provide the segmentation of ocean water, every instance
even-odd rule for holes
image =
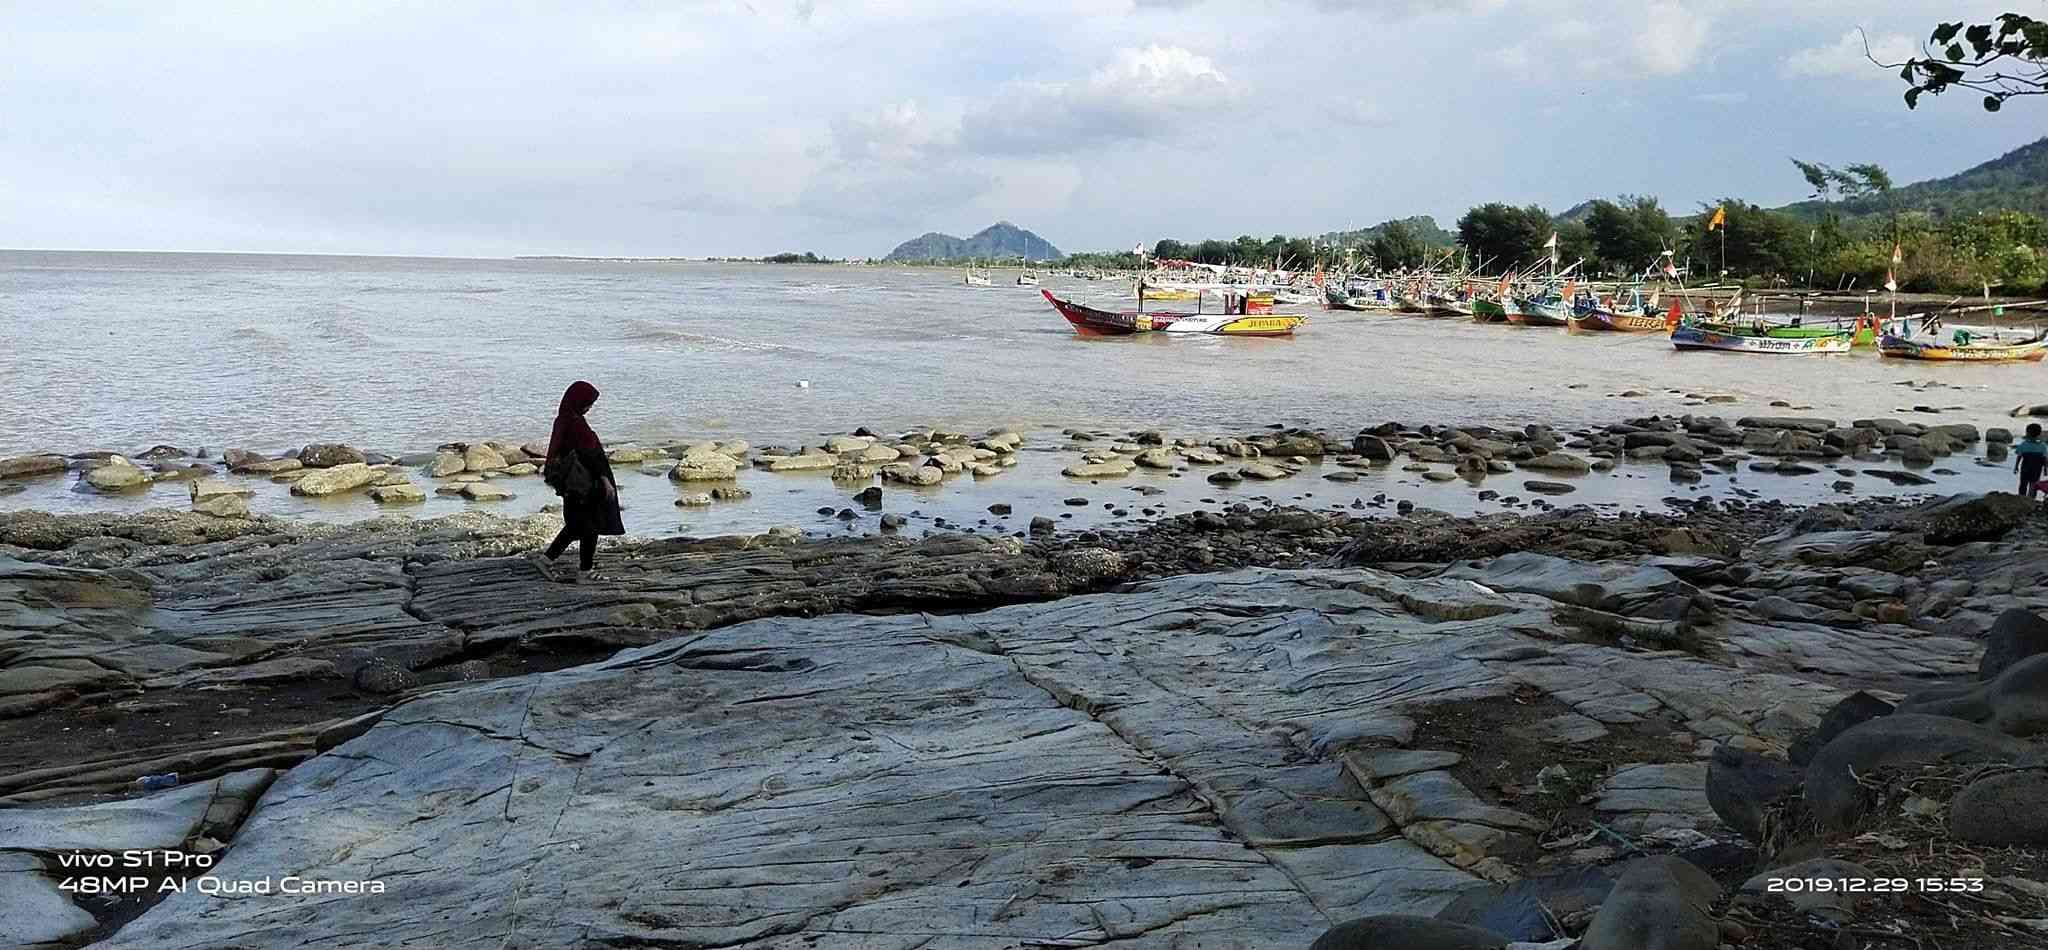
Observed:
[[[1347,431],[1384,421],[1577,425],[1655,412],[1785,414],[1772,400],[1838,419],[1899,414],[1920,405],[1944,410],[1915,419],[2001,425],[2013,404],[2047,401],[2041,365],[1947,366],[1886,361],[1868,353],[1819,358],[1677,353],[1658,335],[1580,335],[1442,319],[1320,312],[1295,338],[1076,337],[1033,289],[1010,286],[1013,272],[996,272],[994,288],[964,287],[957,271],[896,267],[0,251],[0,453],[140,450],[157,443],[276,451],[321,440],[398,453],[471,438],[542,438],[566,383],[588,378],[605,393],[590,418],[610,444],[699,436],[794,444],[865,425],[882,431],[926,424],[971,432],[1002,425],[1035,431],[1034,444],[1057,445],[1059,427],[1162,428],[1180,436],[1243,433],[1274,422]],[[0,499],[0,507],[91,508],[176,503],[163,485],[138,499],[83,499],[45,488]],[[807,482],[781,505],[762,499],[743,520],[780,519],[841,496]],[[1127,306],[1128,284],[1045,278],[1046,288],[1107,306]],[[1058,497],[1057,459],[1046,452],[1022,479]],[[331,508],[259,499],[258,508],[322,515]],[[1689,395],[1735,395],[1736,404],[1688,408]],[[360,500],[336,517],[374,515]],[[1414,485],[1439,494],[1471,488]]]

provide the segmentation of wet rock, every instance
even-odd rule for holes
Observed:
[[[219,494],[193,500],[190,507],[193,512],[220,518],[247,518],[250,514],[248,502],[244,496],[236,494]]]
[[[2031,768],[1990,774],[1973,782],[1954,797],[1949,807],[1948,822],[1950,832],[1962,841],[1999,847],[2036,847],[2048,845],[2048,768]]]
[[[308,444],[300,450],[298,458],[308,468],[327,468],[346,464],[367,462],[364,452],[345,444],[329,443]]]
[[[751,497],[751,491],[737,486],[718,486],[709,491],[713,499],[719,501],[734,501],[743,500]]]
[[[880,519],[879,525],[883,531],[897,531],[907,524],[907,520],[904,516],[894,513],[885,513]]]
[[[1884,526],[1899,530],[1919,531],[1928,543],[1947,546],[1979,541],[1996,541],[2029,518],[2036,508],[2031,501],[2005,492],[1991,492],[1980,495],[1960,494],[1937,500],[1887,518]]]
[[[1813,433],[1823,433],[1835,427],[1835,421],[1830,419],[1799,417],[1746,417],[1736,420],[1736,426],[1745,429],[1782,429]]]
[[[1136,463],[1127,458],[1116,458],[1095,462],[1082,462],[1065,467],[1061,474],[1067,477],[1088,479],[1092,478],[1119,477],[1128,475],[1136,468]]]
[[[1764,841],[1768,817],[1781,812],[1801,794],[1804,784],[1804,771],[1791,764],[1724,744],[1715,747],[1709,760],[1705,782],[1706,798],[1714,813],[1728,826],[1752,841]]]
[[[46,475],[60,474],[67,470],[68,464],[64,457],[57,455],[27,455],[0,459],[0,480],[27,478]]]
[[[1533,493],[1552,495],[1571,493],[1576,490],[1574,486],[1565,483],[1539,480],[1528,480],[1523,483],[1524,489]]]
[[[2048,652],[2048,620],[2029,610],[2011,607],[1996,618],[1985,636],[1985,652],[1980,663],[1979,680],[1992,681],[2014,664],[2033,656]]]
[[[1353,438],[1353,450],[1362,457],[1375,462],[1391,462],[1395,456],[1393,450],[1383,438],[1369,433],[1361,433]]]
[[[428,476],[436,478],[443,478],[452,476],[462,473],[465,469],[466,464],[463,456],[457,453],[444,451],[436,453],[432,461],[427,464],[426,469]]]
[[[1802,767],[1808,765],[1816,754],[1837,736],[1859,724],[1891,714],[1895,706],[1862,691],[1858,691],[1838,702],[1823,715],[1815,731],[1801,737],[1790,747],[1789,758],[1792,764]]]
[[[84,477],[85,483],[98,491],[112,493],[139,490],[151,484],[149,475],[123,457],[114,456],[102,464],[87,471]]]
[[[1177,463],[1177,458],[1171,450],[1160,448],[1153,448],[1142,452],[1135,456],[1134,461],[1138,466],[1155,469],[1173,469]]]
[[[507,461],[498,450],[485,443],[472,443],[463,448],[464,471],[478,473],[501,470],[507,466]]]
[[[1260,462],[1248,462],[1239,466],[1238,472],[1243,478],[1262,480],[1276,480],[1283,479],[1292,475],[1293,471],[1275,464]]]
[[[879,508],[883,501],[884,495],[881,486],[869,486],[855,495],[852,500],[870,509]]]
[[[1005,503],[994,503],[986,507],[987,511],[992,514],[1000,516],[1006,516],[1012,513],[1012,505]]]
[[[1412,915],[1379,915],[1343,922],[1327,931],[1310,945],[1310,950],[1500,950],[1509,944],[1508,938],[1478,927]]]
[[[331,467],[317,468],[293,482],[290,491],[292,495],[315,497],[328,496],[356,490],[375,481],[381,476],[380,472],[361,462],[337,463]]]
[[[1863,474],[1885,480],[1894,484],[1904,486],[1915,486],[1935,484],[1935,480],[1915,473],[1900,469],[1867,468],[1863,470]]]
[[[697,451],[680,458],[668,474],[669,480],[677,482],[720,481],[732,480],[737,476],[739,464],[733,457],[714,451]]]
[[[1206,479],[1210,484],[1229,485],[1241,483],[1244,479],[1236,470],[1224,469],[1209,473]]]
[[[703,507],[712,505],[715,501],[709,492],[690,492],[678,496],[673,504],[678,507]]]
[[[1711,907],[1720,898],[1721,888],[1707,873],[1678,857],[1662,855],[1636,860],[1625,869],[1581,938],[1578,950],[1714,950],[1720,945],[1720,930]]]
[[[886,464],[880,470],[882,480],[915,486],[931,486],[940,484],[943,480],[945,473],[942,467],[898,462]]]
[[[2010,761],[2026,754],[2030,747],[2021,740],[1964,720],[1903,711],[1854,726],[1821,749],[1806,770],[1805,801],[1812,815],[1825,829],[1850,830],[1862,819],[1869,804],[1856,775],[1869,775],[1881,767],[1907,768],[1942,763],[1969,763]]]
[[[204,478],[189,483],[188,492],[191,499],[195,502],[203,501],[217,496],[226,495],[252,496],[255,490],[227,483],[218,479]]]
[[[829,477],[836,483],[858,483],[866,481],[874,477],[879,469],[873,465],[849,462],[840,462],[832,467]],[[776,469],[771,465],[771,470],[787,471],[790,469]]]
[[[1055,533],[1058,523],[1053,519],[1041,516],[1031,518],[1029,525],[1029,531],[1035,535],[1045,535]]]

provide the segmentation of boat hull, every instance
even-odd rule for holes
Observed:
[[[1518,311],[1506,313],[1505,318],[1508,323],[1521,326],[1544,327],[1559,327],[1568,325],[1565,317],[1549,313],[1534,312],[1534,308],[1526,307]]]
[[[1041,289],[1041,293],[1057,312],[1079,332],[1092,335],[1126,335],[1164,330],[1183,315],[1177,314],[1102,310],[1059,298],[1047,290]]]
[[[1472,302],[1472,318],[1475,323],[1499,323],[1507,321],[1507,310],[1498,301],[1479,299]]]
[[[1172,334],[1195,333],[1227,336],[1271,337],[1290,336],[1307,321],[1300,315],[1268,314],[1242,315],[1204,315],[1200,314],[1181,316],[1164,329]]]
[[[1959,346],[1916,342],[1887,334],[1878,342],[1882,357],[1931,361],[1981,362],[2038,362],[2048,355],[2048,339],[2039,339],[2017,344],[1971,344]]]
[[[1606,332],[1656,332],[1669,330],[1667,318],[1660,316],[1650,316],[1634,314],[1622,314],[1596,310],[1588,313],[1575,315],[1567,320],[1569,327],[1574,330]]]
[[[1829,336],[1783,337],[1724,333],[1693,326],[1681,326],[1671,331],[1670,340],[1674,347],[1683,350],[1701,350],[1782,355],[1819,355],[1847,353],[1851,350],[1850,335],[1846,332]]]

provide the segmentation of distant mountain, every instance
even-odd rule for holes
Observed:
[[[1063,256],[1059,250],[1042,237],[1004,221],[995,224],[965,239],[937,232],[931,232],[901,244],[886,256],[885,260],[895,262],[960,261],[1020,258],[1029,261],[1055,260]]]
[[[1404,224],[1423,243],[1428,246],[1447,247],[1456,242],[1456,236],[1440,227],[1431,215],[1420,215],[1387,222],[1365,229],[1324,233],[1319,239],[1323,243],[1337,247],[1362,247],[1378,237],[1387,224],[1398,223]]]
[[[2048,137],[1953,175],[1894,188],[1892,195],[1900,211],[1925,211],[1937,217],[1974,214],[1985,211],[2015,210],[2048,216]],[[1876,197],[1826,202],[1815,200],[1803,201],[1778,209],[1805,218],[1818,219],[1825,208],[1847,218],[1887,212],[1884,201]]]

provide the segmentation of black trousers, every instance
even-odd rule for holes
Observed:
[[[565,551],[572,540],[579,543],[579,558],[581,570],[588,571],[592,569],[599,535],[593,526],[579,532],[566,524],[547,548],[546,555],[550,561],[556,559]]]

